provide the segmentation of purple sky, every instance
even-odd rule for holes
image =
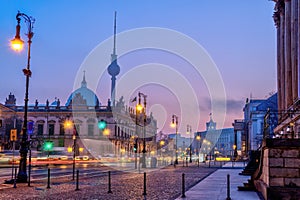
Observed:
[[[30,83],[29,98],[32,105],[37,98],[42,105],[48,98],[51,103],[57,96],[64,105],[73,88],[74,81],[77,74],[82,74],[80,67],[87,56],[94,48],[113,34],[113,21],[114,11],[117,11],[117,33],[137,28],[150,27],[159,27],[175,30],[193,39],[203,47],[217,66],[223,80],[226,94],[227,108],[225,127],[230,127],[234,119],[243,117],[242,108],[247,97],[264,98],[272,91],[276,91],[275,38],[275,29],[272,17],[274,3],[266,0],[231,0],[227,1],[213,0],[193,0],[181,1],[177,0],[125,1],[101,1],[95,0],[85,1],[73,0],[34,1],[0,0],[2,5],[0,9],[0,66],[1,70],[0,89],[0,102],[3,103],[10,92],[16,95],[18,105],[23,105],[25,86],[25,79],[21,70],[25,67],[27,50],[17,54],[9,48],[9,40],[14,37],[16,23],[15,16],[19,10],[35,18],[31,68],[33,73]],[[197,76],[188,62],[167,52],[143,49],[145,50],[132,52],[120,57],[119,62],[121,70],[118,80],[135,66],[154,62],[167,65],[180,73],[191,84],[199,102],[201,117],[197,128],[193,126],[193,131],[205,129],[205,122],[209,120],[210,106],[210,95],[202,77]],[[153,115],[165,123],[159,122],[159,129],[168,132],[175,131],[169,128],[172,113],[180,116],[179,106],[181,102],[176,99],[176,95],[159,85],[152,84],[138,87],[137,91],[141,91],[148,95],[149,106],[157,105],[152,107]],[[107,74],[102,76],[96,91],[101,103],[105,105],[110,95],[110,78]],[[27,27],[22,19],[21,26],[21,37],[26,40],[25,32]],[[107,64],[110,60],[112,44],[105,56]],[[181,123],[181,133],[185,130],[186,124]],[[195,116],[189,116],[187,121],[192,121]],[[87,81],[89,86],[89,72],[87,71]]]

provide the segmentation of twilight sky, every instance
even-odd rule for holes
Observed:
[[[117,51],[121,72],[116,79],[122,83],[123,90],[117,88],[117,100],[124,90],[124,86],[135,85],[125,94],[132,98],[139,90],[147,95],[148,108],[158,120],[158,128],[167,133],[175,131],[169,127],[172,114],[178,115],[180,125],[179,132],[185,133],[187,123],[191,124],[193,131],[203,131],[208,120],[211,107],[214,90],[211,82],[207,82],[206,78],[194,68],[191,59],[204,60],[203,56],[211,59],[211,66],[202,63],[201,68],[216,72],[221,78],[221,82],[217,77],[212,79],[224,86],[226,103],[226,111],[224,127],[230,127],[234,119],[243,117],[242,109],[247,98],[252,94],[252,98],[266,98],[270,92],[276,91],[276,75],[275,54],[276,44],[274,23],[272,18],[274,2],[266,0],[164,0],[147,0],[143,1],[135,0],[124,1],[110,0],[103,1],[93,0],[86,1],[74,0],[31,1],[15,0],[0,0],[0,59],[1,76],[0,83],[0,103],[4,103],[7,96],[11,92],[16,95],[18,105],[24,105],[25,79],[21,70],[25,67],[27,56],[27,48],[17,54],[10,49],[9,42],[15,35],[16,15],[18,10],[36,19],[33,30],[34,34],[32,45],[31,68],[33,74],[30,80],[29,103],[33,104],[36,98],[43,105],[48,98],[51,103],[57,96],[64,105],[73,89],[78,87],[78,76],[80,81],[85,68],[88,86],[95,91],[101,103],[105,105],[110,97],[110,78],[106,71],[96,80],[92,78],[96,71],[104,70],[109,64],[113,46],[111,40],[106,40],[112,36],[114,11],[117,11],[117,33],[125,32],[123,39],[121,35],[117,37]],[[143,47],[143,41],[157,40],[159,44],[164,44],[165,38],[149,31],[146,27],[162,28],[178,35],[178,40],[171,41],[174,48],[183,48],[184,54],[176,55],[167,48],[146,48],[123,50],[138,40]],[[89,60],[89,56],[94,53],[103,63],[97,70],[97,64],[90,70],[84,67]],[[194,51],[178,34],[201,46],[203,51]],[[21,37],[26,42],[26,26],[22,18],[21,25]],[[126,33],[139,35],[130,40],[126,41]],[[190,88],[197,101],[187,94]],[[151,81],[151,69],[157,80]],[[213,117],[218,119],[219,112],[213,112]],[[137,30],[146,30],[146,34],[140,34]],[[104,46],[106,51],[96,50]],[[191,55],[189,61],[184,53]],[[124,101],[131,106],[129,98]],[[217,103],[221,95],[217,94]],[[100,55],[94,52],[105,52]],[[140,79],[147,80],[146,82],[140,82]],[[216,68],[211,70],[212,64]]]

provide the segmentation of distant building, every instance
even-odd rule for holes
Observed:
[[[261,145],[263,138],[264,129],[265,125],[264,120],[266,114],[268,110],[271,112],[275,112],[275,114],[273,118],[273,122],[269,126],[271,130],[268,132],[272,133],[277,124],[277,92],[267,99],[253,99],[247,100],[245,105],[243,109],[244,113],[244,131],[243,135],[245,135],[246,136],[241,138],[243,138],[242,143],[245,144],[245,152],[248,152],[247,153],[252,150],[257,150]]]
[[[177,136],[177,147],[179,154],[185,152],[186,152],[190,145],[192,140],[190,138],[182,137],[181,134],[178,133]],[[176,134],[174,133],[168,135],[168,138],[173,140],[175,145],[176,145]]]
[[[217,129],[217,124],[213,120],[211,115],[210,117],[210,121],[206,123],[206,129],[205,131],[199,132],[194,133],[194,136],[193,141],[191,147],[193,154],[197,154],[195,155],[201,154],[205,156],[206,155],[214,155],[218,154],[220,156],[231,156],[233,155],[234,133],[233,128],[231,128]],[[238,140],[238,143],[240,147],[240,140]]]

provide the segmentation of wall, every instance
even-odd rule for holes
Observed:
[[[269,196],[277,196],[284,195],[280,197],[282,198],[287,195],[295,195],[300,198],[300,139],[268,139],[263,142],[265,142],[263,149],[262,172],[258,180],[254,180],[256,188],[264,195],[265,199],[273,199]],[[289,193],[284,191],[289,190]],[[290,196],[288,199],[292,198]]]

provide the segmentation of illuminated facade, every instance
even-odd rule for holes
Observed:
[[[32,148],[40,150],[43,143],[47,140],[53,141],[55,147],[72,147],[73,143],[73,135],[76,135],[79,147],[84,149],[83,154],[97,154],[104,155],[106,154],[121,155],[121,153],[131,155],[133,151],[134,138],[139,138],[142,136],[143,126],[142,119],[138,115],[138,132],[136,135],[135,110],[124,105],[124,101],[122,97],[117,101],[114,108],[109,99],[106,105],[101,105],[96,94],[87,87],[87,83],[84,76],[80,87],[72,93],[64,106],[60,106],[60,100],[58,99],[51,103],[47,100],[46,104],[39,104],[36,99],[35,105],[29,105],[28,110],[28,119],[29,123],[33,123],[33,130],[28,132],[32,140]],[[1,149],[9,149],[12,147],[9,136],[11,129],[16,128],[18,133],[18,138],[20,138],[24,110],[24,106],[17,106],[15,96],[11,93],[4,104],[0,104],[0,118],[4,125],[0,128],[1,144]],[[155,146],[155,139],[157,127],[156,122],[152,115],[147,117],[146,136],[146,150],[150,152]],[[98,122],[102,120],[107,121],[107,129],[101,130],[98,126]],[[66,128],[64,124],[67,119],[73,121],[73,127]],[[139,149],[142,149],[142,140],[138,140]]]

